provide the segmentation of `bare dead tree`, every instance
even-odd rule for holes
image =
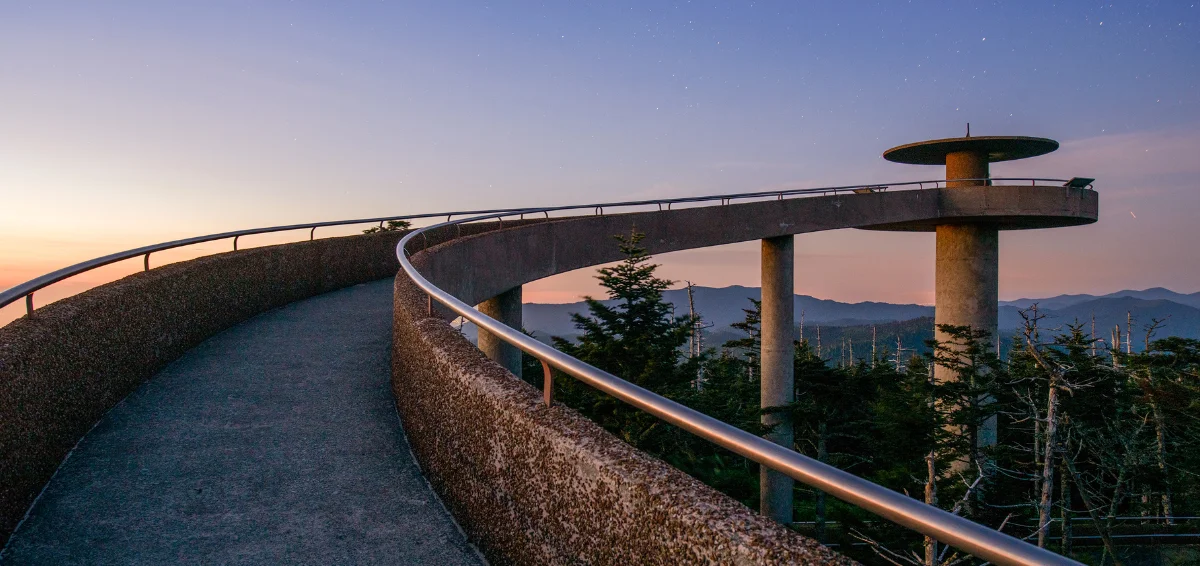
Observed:
[[[1065,466],[1060,464],[1060,475],[1061,479],[1060,498],[1061,538],[1060,547],[1060,554],[1070,557],[1072,553],[1073,531],[1073,518],[1071,510],[1071,486],[1070,475]]]
[[[1055,462],[1055,457],[1058,447],[1058,426],[1059,392],[1065,385],[1064,375],[1071,369],[1047,360],[1041,351],[1042,345],[1036,340],[1038,324],[1045,316],[1037,313],[1036,307],[1032,309],[1019,311],[1023,319],[1026,351],[1043,371],[1047,377],[1047,395],[1045,417],[1044,454],[1041,459],[1042,469],[1040,480],[1040,496],[1037,504],[1038,516],[1037,545],[1044,549],[1050,522]]]
[[[1092,343],[1091,354],[1093,357],[1097,355],[1096,346],[1097,342],[1096,331],[1096,319],[1094,311],[1091,316],[1091,337]]]
[[[1126,340],[1126,354],[1131,354],[1132,352],[1131,348],[1132,338],[1131,332],[1132,326],[1132,316],[1131,311],[1127,311]]]
[[[927,474],[927,480],[925,484],[925,503],[935,507],[937,506],[937,482],[936,451],[931,449],[926,456]],[[924,540],[925,559],[924,566],[937,566],[938,562],[938,541],[932,537],[926,536]]]
[[[1167,461],[1167,427],[1162,405],[1159,401],[1155,385],[1152,365],[1148,363],[1144,366],[1133,372],[1133,376],[1142,390],[1153,416],[1156,443],[1155,450],[1156,463],[1160,473],[1163,484],[1163,492],[1160,498],[1163,516],[1168,525],[1174,524],[1173,498]],[[1166,319],[1155,319],[1145,326],[1144,355],[1148,357],[1152,355],[1151,346],[1151,341],[1158,329],[1165,325]]]
[[[1090,517],[1093,524],[1099,533],[1106,552],[1112,556],[1115,566],[1122,566],[1111,535],[1111,521],[1107,521],[1100,514],[1101,502],[1097,501],[1093,491],[1085,487],[1083,476],[1078,469],[1075,463],[1075,458],[1063,457],[1064,462],[1076,485],[1080,487],[1079,493],[1084,506]],[[1124,478],[1118,477],[1118,485]],[[1114,495],[1113,502],[1117,499]]]
[[[855,538],[867,544],[877,556],[890,563],[900,566],[956,566],[974,558],[970,555],[957,552],[946,556],[953,548],[939,543],[926,536],[925,552],[923,556],[913,552],[906,554],[891,550],[876,540],[858,530],[853,530],[850,534]],[[951,514],[960,515],[967,507],[985,478],[982,468],[978,464],[975,468],[981,472],[969,485],[964,477],[959,476],[966,488],[965,492],[950,511]],[[1000,525],[997,530],[1002,532],[1011,517],[1011,513]],[[935,464],[928,464],[930,470],[935,470]],[[928,492],[926,502],[930,502]]]

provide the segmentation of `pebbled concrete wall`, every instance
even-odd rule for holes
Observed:
[[[396,277],[392,386],[408,439],[432,485],[474,542],[494,564],[850,564],[854,563],[764,517],[663,462],[634,449],[574,411],[560,405],[544,407],[539,392],[491,361],[440,317],[428,317],[426,296],[406,277]],[[414,256],[418,268],[429,255]]]
[[[358,283],[392,277],[399,268],[394,254],[399,233],[383,233],[264,247],[214,255],[138,273],[38,309],[32,317],[21,318],[0,329],[0,547],[6,541],[30,504],[74,445],[105,412],[169,362],[212,335],[253,316],[288,303]]]

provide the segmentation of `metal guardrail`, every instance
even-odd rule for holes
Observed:
[[[107,255],[60,269],[0,292],[0,309],[24,297],[28,315],[34,315],[33,294],[40,289],[78,274],[127,259],[143,256],[145,270],[150,270],[149,257],[152,253],[199,243],[232,238],[235,252],[240,236],[308,229],[313,240],[317,228],[358,224],[383,223],[387,221],[447,217],[447,221],[409,232],[397,246],[397,255],[403,269],[430,297],[468,320],[540,360],[548,374],[551,366],[668,422],[827,493],[914,530],[998,564],[1028,565],[1041,564],[1079,564],[1070,560],[821,463],[660,396],[560,352],[494,320],[432,285],[408,261],[406,244],[428,229],[477,221],[542,213],[548,220],[551,212],[592,209],[595,215],[604,215],[604,209],[652,206],[669,211],[673,205],[717,201],[725,205],[737,200],[887,191],[894,188],[908,189],[941,188],[948,180],[931,180],[887,184],[870,184],[635,201],[552,207],[447,212],[299,224],[227,232],[166,242]],[[954,179],[958,182],[1018,182],[1038,186],[1062,186],[1071,180],[1043,178]],[[474,215],[454,222],[451,217]],[[545,400],[552,399],[548,388]]]
[[[772,191],[657,200],[531,209],[501,209],[460,211],[322,222],[271,227],[227,232],[160,243],[115,253],[72,265],[41,276],[0,292],[0,309],[24,297],[26,301],[26,313],[31,316],[34,311],[33,296],[36,291],[67,278],[116,262],[141,256],[144,258],[144,270],[150,270],[149,258],[152,253],[194,244],[233,238],[233,251],[237,250],[238,239],[243,236],[306,229],[310,229],[310,240],[314,239],[316,228],[359,224],[378,223],[382,227],[384,222],[394,220],[412,220],[445,216],[449,219],[454,216],[508,213],[514,214],[550,212],[564,210],[593,208],[602,213],[604,207],[618,207],[656,204],[661,208],[665,204],[668,211],[672,204],[707,201],[721,199],[723,203],[736,199],[792,195],[810,192],[832,192],[860,190],[878,191],[886,190],[888,186],[876,184],[783,191]],[[992,178],[988,179],[965,179],[956,181],[1016,181],[1029,182],[1035,186],[1039,182],[1065,183],[1070,180],[1034,178]],[[927,184],[938,188],[948,181],[943,180],[931,180],[901,183],[892,185],[924,188]]]
[[[671,204],[717,201],[724,205],[735,199],[813,195],[846,192],[875,192],[895,187],[918,188],[947,182],[940,180],[879,185],[860,185],[659,200],[525,209],[444,222],[410,232],[397,245],[397,256],[405,273],[428,295],[430,312],[434,300],[507,343],[538,359],[542,364],[546,376],[544,398],[547,405],[553,401],[553,389],[550,368],[555,368],[586,384],[682,429],[791,477],[798,481],[906,527],[996,564],[1029,566],[1042,565],[1076,565],[1080,563],[912,498],[803,455],[661,396],[559,351],[486,315],[432,284],[409,262],[407,244],[427,230],[469,222],[495,219],[502,222],[505,216],[537,214],[568,210],[592,209],[598,216],[606,208],[654,205],[670,210]],[[1070,183],[1063,179],[992,178],[987,181],[1012,181]],[[985,181],[981,179],[966,179],[957,181]]]
[[[150,271],[149,257],[152,253],[190,245],[231,238],[233,239],[233,251],[237,251],[238,239],[243,236],[306,229],[310,229],[310,240],[314,239],[316,228],[363,224],[372,224],[377,223],[382,227],[385,222],[395,220],[408,220],[480,214],[499,213],[510,209],[483,210],[434,213],[400,216],[322,222],[281,226],[234,231],[177,240],[141,247],[104,256],[66,267],[20,284],[0,292],[0,309],[24,297],[26,301],[27,314],[32,315],[34,310],[33,301],[33,294],[40,289],[78,274],[120,261],[141,256],[144,257],[144,271]]]

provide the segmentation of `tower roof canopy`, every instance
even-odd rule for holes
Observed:
[[[985,153],[989,162],[996,162],[1020,159],[1042,155],[1056,150],[1059,146],[1058,142],[1047,138],[1016,136],[984,136],[976,137],[953,138],[923,141],[894,147],[884,152],[883,157],[890,161],[911,164],[945,165],[947,154],[966,151]]]

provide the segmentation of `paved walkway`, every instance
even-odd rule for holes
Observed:
[[[110,411],[70,455],[0,557],[5,564],[257,563],[274,564],[478,564],[482,563],[426,484],[413,461],[397,418],[389,384],[392,281],[388,280],[358,286],[299,302],[260,316],[211,338],[179,359]]]

